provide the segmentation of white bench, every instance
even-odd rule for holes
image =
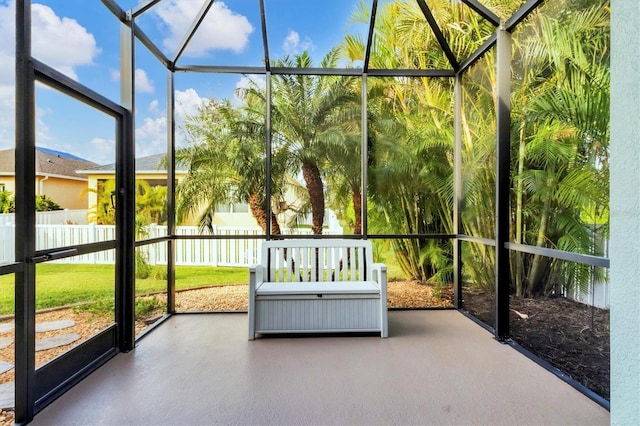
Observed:
[[[379,332],[383,338],[388,336],[387,321],[387,274],[385,265],[373,263],[371,242],[364,240],[336,239],[293,239],[289,240],[266,241],[262,243],[260,264],[250,266],[248,311],[249,323],[249,340],[254,340],[256,333],[296,333]]]

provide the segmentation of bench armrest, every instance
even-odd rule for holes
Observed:
[[[373,264],[372,265],[372,275],[371,279],[376,282],[380,284],[384,276],[384,281],[386,285],[386,276],[387,268],[385,264],[381,263],[375,263]]]
[[[381,329],[381,337],[385,338],[388,337],[387,302],[387,268],[385,264],[379,263],[374,263],[371,268],[372,272],[372,279],[380,285],[380,307]]]
[[[248,302],[249,336],[249,340],[254,340],[255,336],[255,306],[256,288],[262,284],[264,280],[264,275],[265,267],[262,265],[251,265],[249,268],[249,289]]]

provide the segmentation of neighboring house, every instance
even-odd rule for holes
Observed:
[[[157,154],[144,157],[136,158],[135,163],[136,179],[144,180],[152,186],[167,186],[167,171],[163,161],[166,154]],[[214,225],[225,226],[236,226],[241,227],[254,226],[258,226],[250,212],[247,204],[231,204],[218,206],[214,220]],[[78,170],[79,174],[86,175],[88,179],[88,188],[98,189],[105,182],[115,178],[115,163],[83,170]],[[188,170],[185,166],[177,165],[175,173],[176,181],[180,181],[187,174]],[[97,203],[97,195],[95,191],[90,191],[87,203],[84,208],[93,208]],[[180,225],[194,225],[197,223],[195,218],[191,218]]]
[[[35,170],[36,185],[35,190],[37,195],[45,195],[65,209],[86,209],[87,201],[86,191],[87,185],[87,177],[76,172],[80,169],[88,169],[96,166],[96,163],[78,157],[68,153],[53,150],[46,148],[36,147]],[[0,190],[4,190],[15,194],[15,149],[0,150]]]
[[[250,211],[247,203],[228,203],[216,205],[216,211],[213,222],[214,225],[228,227],[238,227],[242,228],[259,226]],[[136,179],[143,180],[153,186],[167,186],[167,172],[166,167],[163,163],[166,154],[156,154],[144,157],[136,158],[135,163]],[[115,179],[115,163],[78,171],[79,174],[88,176],[88,188],[93,189],[88,192],[87,203],[84,208],[93,209],[97,204],[97,191],[106,181]],[[291,214],[286,208],[296,207],[299,202],[293,191],[288,191],[285,196],[286,200],[282,211],[276,211],[280,225],[284,227]],[[325,225],[332,229],[340,228],[339,222],[334,212],[329,209],[325,212]],[[188,166],[178,164],[175,173],[176,181],[178,182],[188,174]],[[197,217],[193,216],[178,225],[197,225]],[[310,224],[312,219],[308,217],[303,223]]]

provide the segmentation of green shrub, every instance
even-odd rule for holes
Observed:
[[[36,211],[44,212],[45,211],[49,211],[62,210],[63,208],[46,195],[36,195]]]
[[[166,281],[167,279],[167,267],[163,265],[157,265],[151,267],[150,278],[154,280]]]
[[[135,316],[137,319],[151,316],[156,313],[164,312],[164,306],[157,296],[153,295],[155,296],[150,297],[136,298],[135,309]]]
[[[152,266],[148,264],[147,255],[139,250],[136,250],[135,255],[135,277],[138,279],[144,279],[149,278],[152,272]]]

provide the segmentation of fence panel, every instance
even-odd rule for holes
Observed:
[[[262,234],[260,227],[225,227],[215,226],[212,234],[224,237],[219,239],[184,239],[176,240],[176,265],[238,266],[244,267],[258,262],[261,244],[261,238],[254,238]],[[38,250],[43,250],[115,239],[115,225],[97,225],[92,223],[87,225],[65,225],[41,224],[36,226],[36,246]],[[12,262],[14,258],[14,225],[0,222],[0,262]],[[114,263],[114,254],[112,250],[107,252],[95,253],[58,260],[59,263]],[[167,265],[167,253],[166,244],[153,244],[140,247],[150,264]],[[167,226],[151,225],[143,229],[144,238],[154,238],[167,236]],[[178,226],[175,235],[198,237],[200,233],[197,226]],[[302,235],[311,233],[309,228],[293,230],[283,229],[285,233]],[[340,234],[342,229],[330,230],[326,234]],[[244,235],[248,238],[237,238]]]
[[[7,263],[15,261],[15,225],[11,223],[0,222],[0,263]]]
[[[214,235],[230,238],[212,239],[185,239],[175,240],[176,248],[176,265],[186,266],[193,265],[245,267],[258,262],[262,242],[261,238],[251,238],[262,234],[260,227],[222,227],[216,226],[213,231]],[[115,225],[66,225],[38,224],[36,228],[36,246],[38,250],[49,249],[115,239]],[[596,282],[585,294],[578,291],[570,292],[564,296],[583,303],[603,308],[609,308],[609,283]],[[15,258],[15,226],[10,220],[6,220],[9,215],[4,214],[0,216],[0,263],[13,262]],[[60,263],[111,264],[115,263],[115,250],[108,250],[54,261]],[[152,244],[138,248],[145,254],[150,265],[167,265],[167,244]],[[167,236],[167,226],[150,225],[144,229],[145,237],[152,238]],[[197,226],[180,226],[175,229],[177,235],[198,237],[200,234]],[[283,233],[301,235],[310,234],[310,229],[303,228],[295,230],[283,229]],[[333,229],[325,233],[329,234],[341,234],[343,229]],[[238,235],[248,237],[238,239]]]
[[[36,212],[36,224],[45,225],[52,225],[56,224],[63,225],[84,225],[88,224],[87,218],[88,210],[86,209],[79,209],[75,210],[61,210],[41,212]],[[15,224],[15,213],[2,213],[0,216],[0,224]]]

